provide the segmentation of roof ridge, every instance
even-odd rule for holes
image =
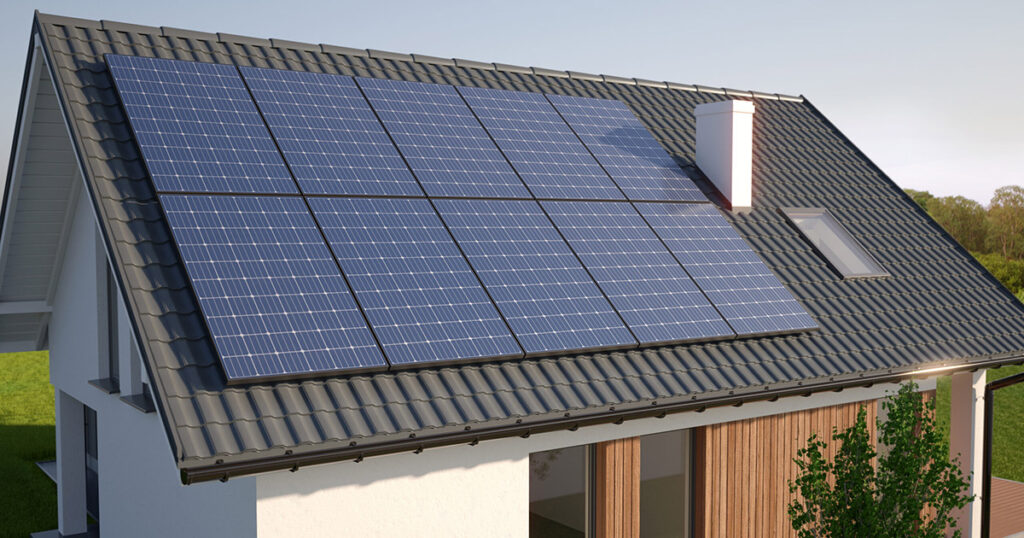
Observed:
[[[167,37],[202,40],[286,49],[301,50],[326,54],[334,54],[419,63],[544,76],[550,76],[599,82],[716,94],[748,99],[756,98],[782,101],[803,102],[805,97],[785,94],[699,85],[602,74],[594,74],[537,67],[528,67],[496,62],[485,62],[456,58],[451,59],[412,53],[402,53],[373,49],[360,49],[328,44],[315,44],[271,38],[260,38],[219,32],[213,33],[163,26],[155,27],[115,21],[76,18],[36,11],[36,17],[40,22],[56,24],[88,25],[104,31],[149,33]]]

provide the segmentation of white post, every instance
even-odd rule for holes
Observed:
[[[57,465],[58,530],[63,537],[87,532],[87,501],[84,408],[83,404],[58,389],[55,394]]]
[[[755,107],[751,101],[732,100],[702,104],[695,107],[696,129],[696,164],[707,177],[728,200],[733,208],[752,207],[752,130]]]
[[[984,423],[984,396],[986,381],[985,369],[974,372],[953,373],[951,385],[950,434],[950,457],[959,457],[961,469],[969,485],[967,493],[975,495],[975,500],[955,513],[963,538],[977,538],[981,536],[981,504],[983,463]]]

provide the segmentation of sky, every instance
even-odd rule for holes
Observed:
[[[365,48],[771,92],[804,95],[901,187],[928,190],[939,196],[962,195],[986,204],[997,187],[1024,182],[1024,100],[1015,95],[1024,85],[1024,2],[946,2],[700,1],[452,1],[246,1],[4,0],[0,11],[0,111],[0,148],[9,148],[17,112],[33,10],[62,15]]]

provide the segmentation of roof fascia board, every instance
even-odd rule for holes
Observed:
[[[149,339],[137,317],[140,310],[135,303],[133,294],[127,293],[128,288],[120,270],[122,262],[116,249],[112,248],[112,242],[108,231],[101,218],[103,214],[98,194],[91,187],[92,180],[85,156],[85,150],[81,143],[82,138],[70,113],[68,96],[63,83],[55,67],[56,63],[54,52],[47,41],[43,18],[48,17],[41,15],[37,10],[33,26],[33,38],[41,47],[43,62],[49,73],[56,89],[60,112],[68,130],[77,160],[81,177],[93,208],[93,218],[103,240],[103,247],[109,259],[114,261],[114,269],[113,273],[124,302],[130,313],[129,318],[134,336],[139,344],[143,364],[148,377],[152,382],[150,386],[158,411],[162,403],[163,385],[151,370]],[[165,413],[159,412],[174,460],[179,463],[182,458],[181,442]]]
[[[33,35],[30,39],[23,82],[8,169],[4,189],[3,202],[0,206],[0,284],[2,284],[8,255],[8,248],[13,232],[12,228],[17,202],[18,186],[21,182],[21,173],[24,163],[27,142],[42,70],[42,50],[37,36]]]
[[[220,480],[272,471],[295,470],[304,466],[350,460],[361,461],[367,457],[407,452],[419,453],[426,449],[467,443],[473,445],[481,441],[529,435],[609,423],[619,424],[626,420],[664,416],[670,413],[693,411],[701,412],[708,408],[764,401],[774,401],[781,397],[810,395],[817,392],[838,391],[846,388],[863,387],[881,383],[896,383],[933,376],[939,374],[946,375],[961,371],[969,371],[1005,364],[1018,364],[1024,362],[1024,356],[1013,355],[997,360],[969,362],[929,369],[911,368],[899,371],[890,369],[867,375],[856,374],[814,383],[794,382],[775,390],[752,390],[737,394],[733,391],[705,399],[687,400],[665,405],[647,405],[643,402],[623,409],[613,408],[587,416],[562,416],[530,423],[476,430],[461,430],[431,437],[405,438],[368,446],[345,446],[340,448],[299,453],[292,453],[255,460],[180,467],[181,481],[186,485],[205,481]]]

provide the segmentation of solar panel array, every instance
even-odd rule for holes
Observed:
[[[549,100],[630,200],[653,200],[707,202],[706,197],[660,145],[626,105],[616,100],[554,95],[548,95]]]
[[[816,323],[725,219],[717,208],[709,204],[638,203],[637,208],[646,220],[738,334],[760,334],[815,328]]]
[[[422,191],[352,78],[347,76],[316,73],[242,67],[240,71],[303,192],[307,194],[422,196]]]
[[[460,88],[459,91],[536,198],[563,199],[624,199],[623,195],[574,133],[542,94],[480,88]]]
[[[296,193],[297,189],[238,72],[233,66],[113,55],[107,55],[108,64],[156,190],[163,192]]]
[[[813,329],[814,321],[621,102],[597,99],[109,55],[107,61],[229,382],[284,376],[311,375],[624,348]]]

